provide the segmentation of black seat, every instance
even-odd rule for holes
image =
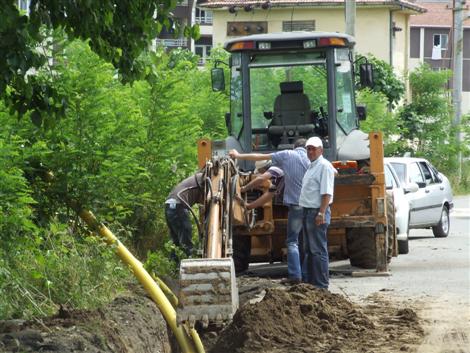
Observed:
[[[275,137],[271,139],[276,146],[279,142],[279,138],[275,138],[280,135],[280,144],[292,144],[299,136],[306,137],[314,131],[314,126],[312,120],[309,99],[303,92],[303,81],[293,81],[291,82],[281,82],[280,85],[281,94],[276,97],[274,104],[274,109],[272,121],[268,129],[269,135]]]

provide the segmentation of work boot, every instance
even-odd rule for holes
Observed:
[[[302,282],[301,279],[295,278],[286,278],[282,280],[281,281],[280,283],[284,285],[293,285],[300,284]]]

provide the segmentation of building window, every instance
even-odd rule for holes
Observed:
[[[315,21],[313,20],[311,21],[283,21],[282,30],[283,32],[302,31],[314,31],[315,29]]]
[[[448,35],[446,34],[434,34],[433,37],[433,42],[432,55],[431,59],[434,60],[438,60],[442,59],[443,55],[443,51],[446,51],[448,46]]]
[[[203,10],[196,8],[196,12],[195,19],[196,23],[201,24],[212,25],[213,23],[213,15],[212,11]]]
[[[199,64],[200,65],[201,65],[205,64],[207,60],[210,55],[210,50],[211,52],[212,46],[210,45],[195,45],[195,54],[199,56],[200,57]]]
[[[434,34],[433,37],[433,47],[438,47],[442,50],[447,50],[448,46],[448,35],[446,34]]]

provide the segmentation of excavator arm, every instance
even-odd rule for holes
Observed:
[[[219,324],[230,320],[238,308],[238,292],[232,255],[232,224],[246,224],[246,211],[243,206],[243,201],[240,196],[239,173],[233,161],[227,157],[215,158],[206,163],[204,169],[204,191],[205,199],[202,211],[203,227],[203,257],[183,260],[180,266],[180,279],[179,304],[177,310],[177,319],[178,323],[187,322],[192,326],[199,320],[205,326],[212,322]]]

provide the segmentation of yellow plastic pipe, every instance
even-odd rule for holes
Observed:
[[[178,299],[174,293],[172,291],[159,277],[152,273],[152,277],[155,281],[158,284],[173,306],[176,310],[176,308],[178,304]],[[201,340],[199,336],[197,331],[193,328],[190,328],[189,331],[197,350],[199,353],[203,353],[205,352],[202,341]]]
[[[108,244],[116,246],[116,252],[123,262],[130,266],[134,274],[157,305],[174,334],[183,353],[204,353],[204,349],[196,330],[191,330],[191,334],[194,344],[190,338],[182,325],[178,326],[176,322],[176,312],[172,305],[159,286],[155,282],[150,275],[144,268],[141,262],[135,258],[132,254],[117,238],[106,226],[99,222],[90,211],[83,209],[78,209],[74,207],[81,219],[93,230],[103,237]],[[194,343],[198,347],[197,352]]]

